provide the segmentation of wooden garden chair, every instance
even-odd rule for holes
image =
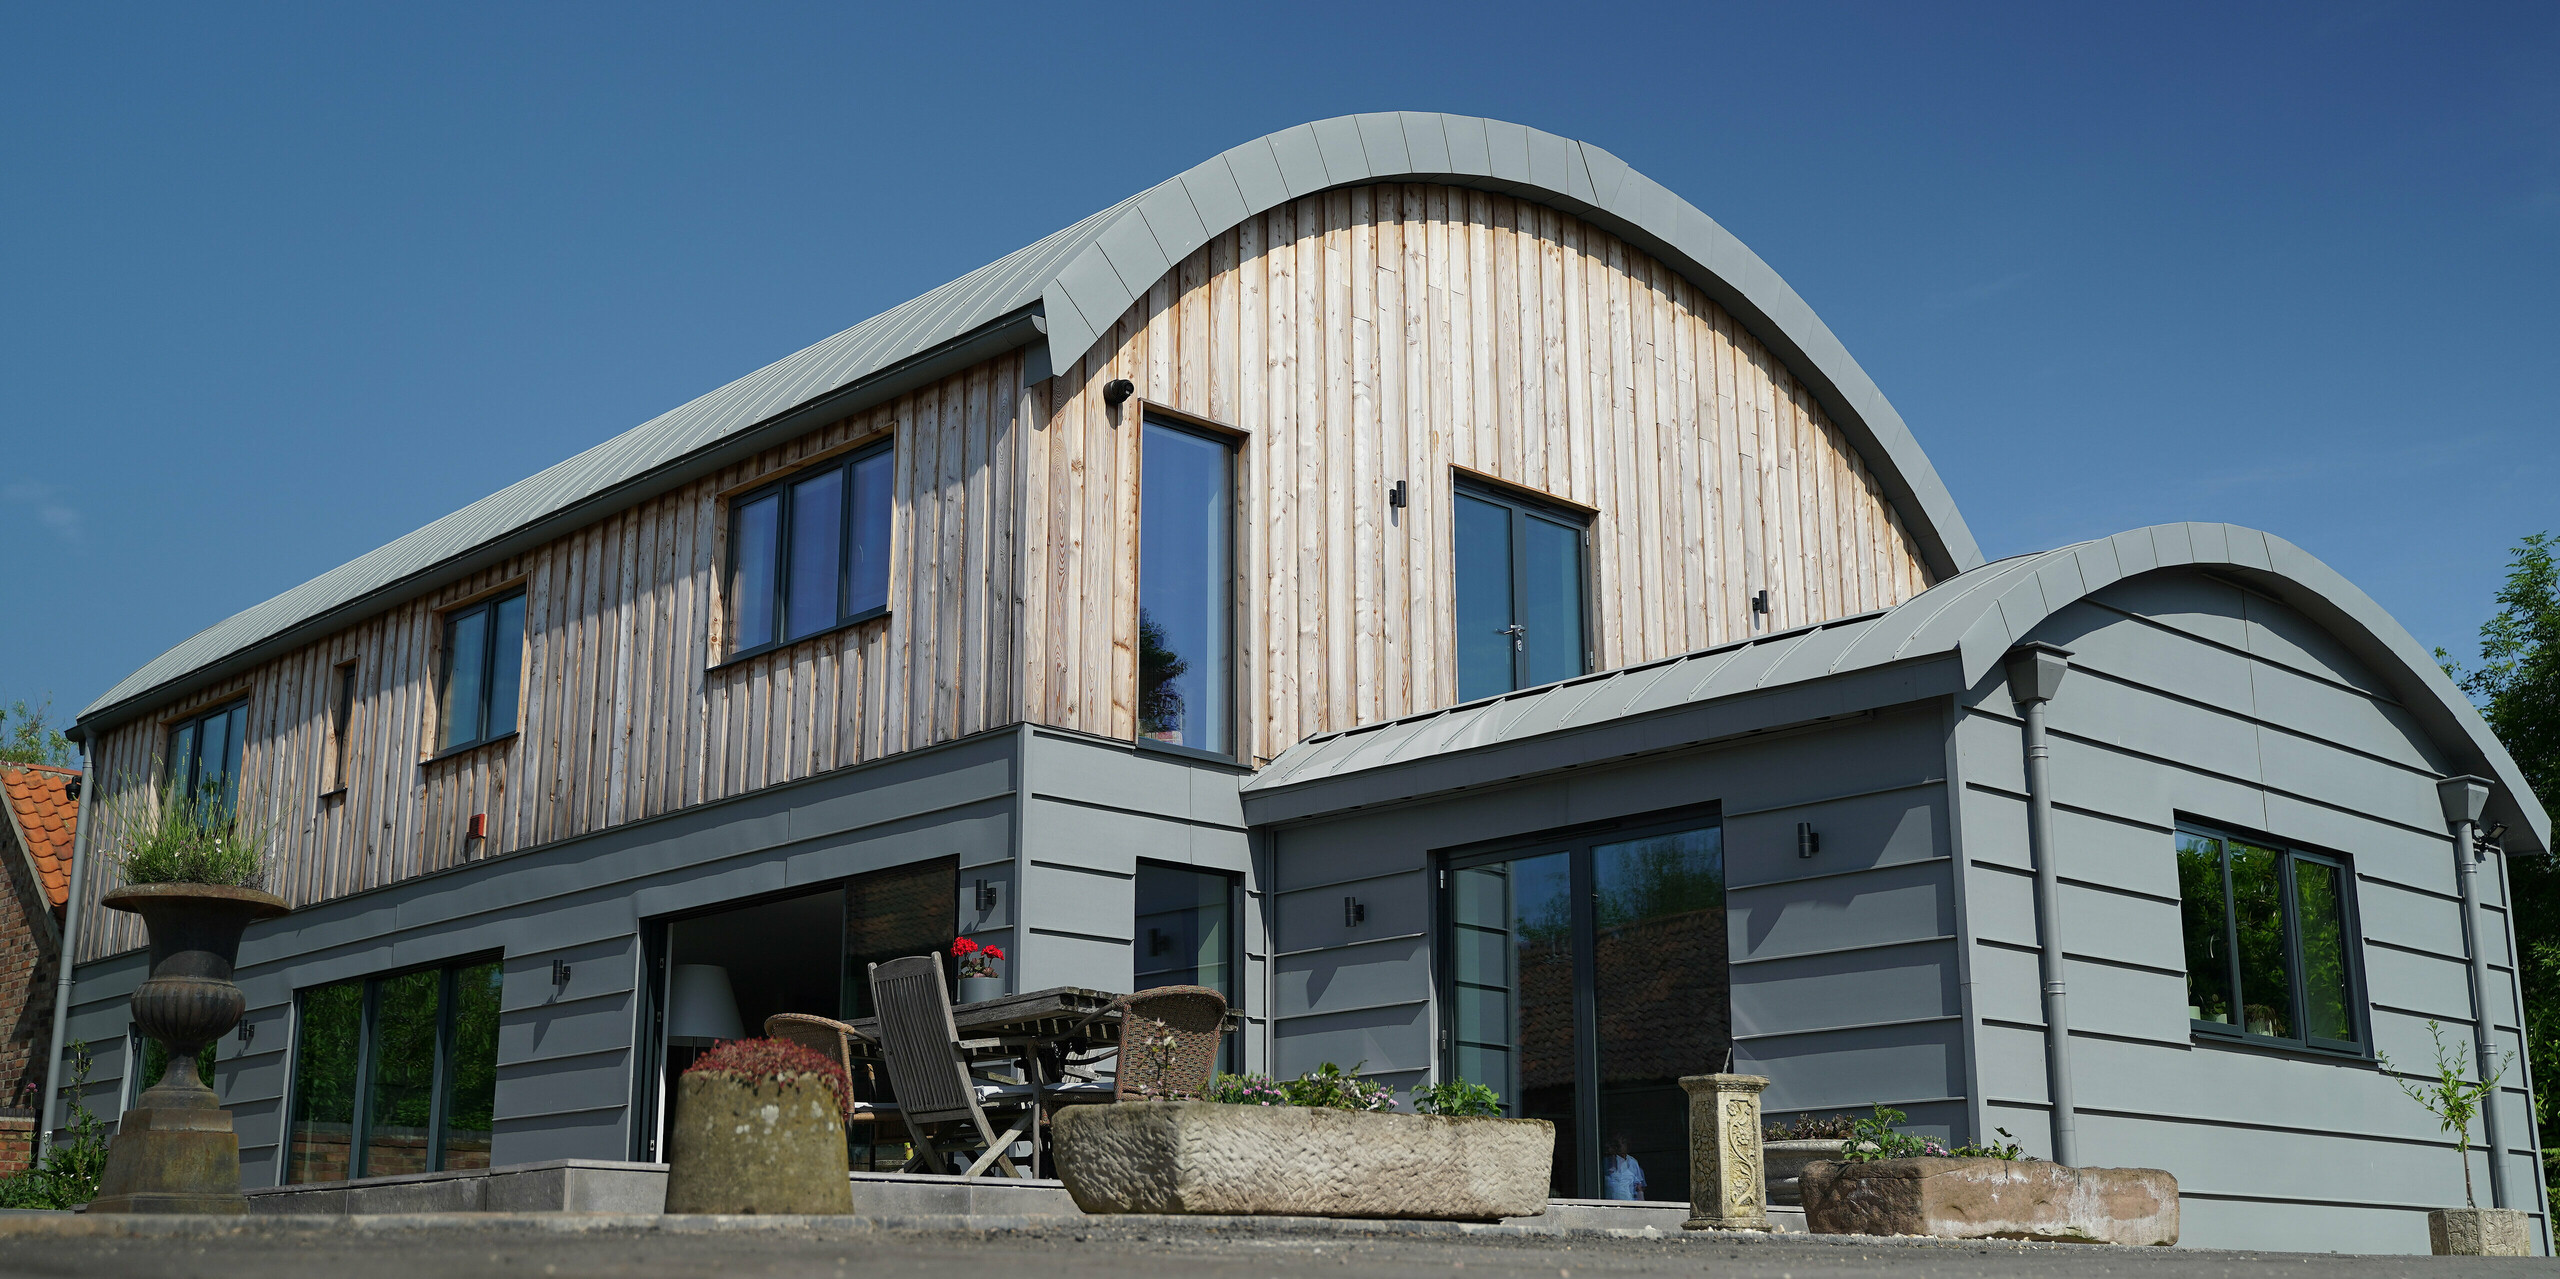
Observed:
[[[869,972],[883,1061],[917,1155],[909,1167],[940,1174],[955,1152],[982,1145],[984,1151],[959,1175],[973,1179],[994,1165],[1013,1178],[1027,1176],[1008,1156],[1011,1146],[1032,1131],[1038,1114],[1034,1084],[985,1084],[973,1078],[961,1047],[939,954],[927,954],[872,964]],[[1011,1127],[999,1133],[986,1115],[989,1101],[1000,1110],[1019,1109]]]

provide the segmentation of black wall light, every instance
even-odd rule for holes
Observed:
[[[1136,389],[1133,381],[1124,378],[1108,381],[1103,389],[1103,397],[1107,407],[1116,408],[1134,395]]]
[[[1365,920],[1365,906],[1355,897],[1345,896],[1344,901],[1344,915],[1346,928],[1356,926]]]
[[[1388,502],[1391,508],[1404,508],[1408,504],[1406,480],[1398,480],[1388,492]]]
[[[998,892],[994,883],[986,879],[977,879],[974,884],[975,909],[982,913],[994,910],[998,901]]]
[[[563,988],[569,983],[572,970],[570,965],[564,961],[556,959],[551,964],[552,983],[556,990]]]
[[[1758,591],[1752,598],[1752,611],[1756,614],[1767,615],[1770,611],[1769,593],[1765,588]]]
[[[1809,822],[1800,822],[1797,826],[1797,855],[1801,858],[1810,858],[1819,852],[1819,834]]]

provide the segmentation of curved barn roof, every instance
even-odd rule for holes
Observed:
[[[1248,798],[1397,766],[1428,768],[1445,758],[1643,720],[1722,700],[1932,658],[1953,657],[1959,665],[1957,688],[1973,688],[1998,668],[2008,652],[2056,612],[2121,580],[2166,569],[2214,570],[2270,594],[2325,628],[2380,680],[2448,755],[2494,783],[2489,814],[2511,826],[2510,842],[2550,848],[2550,821],[2507,751],[2425,648],[2369,596],[2323,562],[2277,535],[2230,524],[2178,523],[2158,525],[1984,565],[1939,583],[1891,610],[1849,618],[1309,739],[1283,752],[1245,785]],[[1636,733],[1629,743],[1648,751],[1686,744],[1675,734]],[[1479,782],[1513,774],[1479,767],[1452,768],[1444,777]],[[1432,793],[1441,783],[1418,775],[1381,790]],[[1249,802],[1248,820],[1280,820],[1280,811],[1256,812]]]
[[[1896,411],[1823,322],[1766,263],[1696,207],[1599,147],[1501,121],[1439,113],[1393,112],[1336,117],[1254,139],[1011,254],[686,404],[196,634],[118,683],[82,712],[74,733],[86,735],[151,701],[178,696],[797,434],[1001,351],[1034,345],[1033,367],[1066,368],[1160,276],[1207,240],[1281,203],[1334,187],[1389,181],[1439,181],[1528,198],[1583,217],[1657,256],[1735,316],[1806,384],[1869,465],[1937,577],[1977,567],[1982,556],[1944,484]]]

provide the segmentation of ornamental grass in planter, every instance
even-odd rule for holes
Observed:
[[[664,1211],[673,1214],[850,1214],[852,1206],[844,1117],[850,1105],[850,1087],[841,1064],[807,1048],[770,1038],[717,1043],[679,1077],[668,1137],[669,1170]]]
[[[1278,1081],[1260,1076],[1220,1076],[1206,1101],[1137,1102],[1066,1109],[1055,1118],[1058,1172],[1081,1209],[1089,1213],[1168,1213],[1486,1220],[1543,1212],[1554,1150],[1553,1125],[1547,1121],[1502,1118],[1491,1090],[1457,1081],[1417,1091],[1417,1104],[1441,1113],[1395,1113],[1393,1089],[1328,1063],[1298,1080]]]

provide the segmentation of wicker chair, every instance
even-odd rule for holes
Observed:
[[[1033,1130],[1038,1110],[1037,1089],[1029,1085],[985,1085],[972,1078],[961,1049],[939,954],[926,954],[871,965],[869,973],[877,1015],[882,1053],[899,1108],[916,1150],[915,1164],[925,1172],[944,1173],[946,1161],[957,1162],[948,1151],[981,1145],[983,1152],[959,1175],[976,1178],[992,1164],[1013,1178],[1027,1176],[1008,1157],[1011,1146]],[[1009,1129],[999,1134],[986,1116],[988,1102],[1021,1110]]]
[[[1090,1021],[1118,1014],[1121,1023],[1118,1047],[1095,1056],[1094,1061],[1116,1054],[1119,1060],[1115,1074],[1113,1101],[1199,1099],[1207,1095],[1225,1032],[1226,998],[1217,990],[1202,986],[1182,985],[1151,988],[1122,996]]]

